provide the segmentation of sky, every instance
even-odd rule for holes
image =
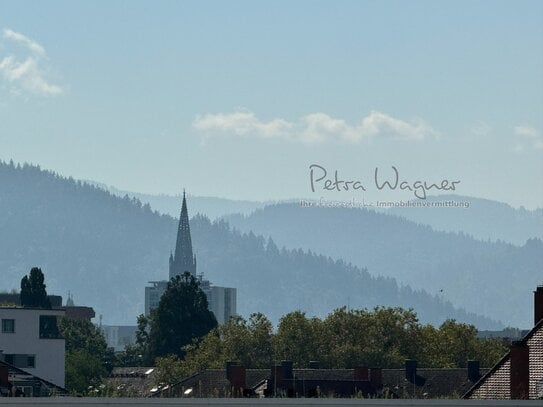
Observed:
[[[413,199],[415,181],[441,184],[443,180],[460,181],[450,193],[493,199],[528,208],[543,207],[543,2],[539,1],[229,1],[91,1],[0,1],[0,160],[33,163],[67,176],[96,181],[137,192],[175,194],[186,188],[191,194],[253,200],[285,199],[298,197],[337,199]],[[378,190],[374,180],[376,167],[381,181],[395,176],[393,166],[406,189]],[[339,180],[352,180],[349,190],[323,190],[327,178],[333,181],[336,170]],[[327,175],[311,186],[311,164],[315,180]],[[352,190],[355,180],[366,189]]]

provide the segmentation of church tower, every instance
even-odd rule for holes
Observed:
[[[190,230],[188,214],[186,202],[185,192],[183,192],[182,208],[179,221],[175,251],[176,252],[170,254],[169,263],[169,278],[188,272],[196,277],[196,259],[193,254]]]

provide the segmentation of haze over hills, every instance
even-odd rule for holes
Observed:
[[[440,207],[425,208],[391,208],[379,210],[383,213],[399,216],[418,223],[431,226],[435,230],[455,232],[462,232],[481,240],[503,241],[519,245],[524,245],[528,239],[536,237],[543,240],[543,208],[532,210],[522,208],[514,208],[505,203],[486,199],[456,195],[427,196],[428,201],[436,201],[451,200],[469,202],[469,209]],[[194,213],[202,213],[213,220],[226,215],[239,214],[248,215],[255,210],[277,202],[240,201],[221,198],[192,196],[189,193]],[[176,217],[179,215],[179,205],[180,195],[154,195],[120,190],[108,185],[88,181],[120,197],[127,195],[135,197],[144,203],[149,203],[154,210]],[[288,202],[300,201],[293,199]]]
[[[277,244],[289,248],[310,249],[328,256],[339,258],[358,266],[364,265],[375,274],[394,278],[401,283],[439,295],[470,311],[482,314],[515,326],[530,327],[532,323],[532,290],[543,281],[543,242],[535,237],[519,247],[506,242],[490,242],[477,240],[463,233],[440,232],[402,218],[364,209],[305,207],[293,203],[268,206],[248,216],[234,215],[227,217],[230,224],[242,231],[250,231],[272,237]]]
[[[229,214],[250,214],[255,210],[263,207],[271,202],[264,202],[224,199],[226,198],[196,196],[186,193],[191,202],[191,212],[194,214],[203,214],[211,220],[214,220]],[[167,214],[173,217],[178,217],[180,209],[179,204],[182,198],[182,194],[174,195],[161,194],[155,195],[121,190],[112,186],[97,182],[85,180],[88,183],[105,190],[116,196],[123,197],[126,195],[134,197],[144,203],[150,204],[151,208],[162,214]]]
[[[0,163],[0,269],[2,273],[0,289],[9,290],[18,286],[21,278],[33,266],[41,266],[45,274],[49,292],[64,295],[69,291],[73,292],[77,304],[93,306],[104,318],[103,323],[133,324],[137,315],[143,312],[143,292],[147,281],[166,278],[168,255],[175,242],[177,220],[167,215],[161,215],[135,199],[117,197],[97,187],[65,178],[32,166],[18,166]],[[374,277],[365,269],[309,252],[279,249],[274,243],[252,233],[235,232],[223,221],[213,223],[201,215],[191,220],[194,250],[198,258],[198,270],[218,285],[238,287],[238,311],[243,315],[258,311],[265,313],[274,321],[289,311],[301,309],[312,315],[322,316],[337,307],[348,305],[353,308],[370,307],[378,305],[413,307],[424,322],[438,323],[449,317],[473,323],[484,329],[501,328],[502,324],[457,308],[436,296],[404,286],[400,287],[393,278]]]
[[[505,203],[485,199],[456,195],[441,195],[437,196],[428,196],[427,201],[452,201],[469,202],[469,209],[450,207],[398,207],[387,209],[386,213],[397,215],[416,222],[429,225],[436,230],[462,232],[469,234],[476,238],[484,240],[500,240],[518,245],[524,245],[529,238],[536,238],[543,239],[543,208],[528,210],[522,207],[514,208]]]

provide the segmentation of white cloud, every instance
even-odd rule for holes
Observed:
[[[63,89],[59,86],[48,82],[44,75],[42,66],[46,56],[46,51],[40,44],[22,34],[7,28],[3,30],[3,39],[10,43],[21,47],[24,55],[20,56],[14,52],[7,55],[0,59],[0,74],[10,86],[12,93],[18,93],[25,92],[45,96],[54,96],[62,93]]]
[[[518,142],[514,150],[517,152],[523,151],[527,146],[537,150],[543,150],[543,137],[539,131],[533,127],[526,125],[519,125],[514,128],[514,135],[518,137]]]
[[[286,121],[278,118],[268,122],[261,122],[252,112],[244,111],[240,111],[229,114],[207,114],[202,116],[198,116],[193,123],[194,127],[199,130],[219,130],[239,136],[247,136],[256,135],[263,138],[282,137],[288,138],[292,125]]]
[[[239,111],[231,113],[207,114],[196,117],[192,124],[194,128],[211,136],[220,133],[237,136],[259,138],[275,138],[312,143],[317,143],[329,140],[337,140],[349,143],[354,143],[378,137],[384,137],[407,140],[419,140],[437,136],[437,132],[421,119],[406,121],[395,118],[381,112],[373,111],[367,116],[361,119],[359,123],[352,125],[342,119],[336,118],[321,112],[313,113],[300,117],[296,122],[278,118],[267,121],[260,120],[252,111]]]
[[[3,37],[14,41],[24,46],[36,55],[45,56],[46,54],[45,50],[40,44],[33,40],[20,33],[18,33],[8,28],[3,30]]]

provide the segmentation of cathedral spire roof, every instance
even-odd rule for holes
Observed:
[[[181,275],[185,272],[188,272],[196,276],[196,262],[193,253],[188,214],[185,190],[183,190],[183,196],[182,205],[178,227],[176,244],[173,261],[170,260],[170,278],[171,278],[177,275]]]

